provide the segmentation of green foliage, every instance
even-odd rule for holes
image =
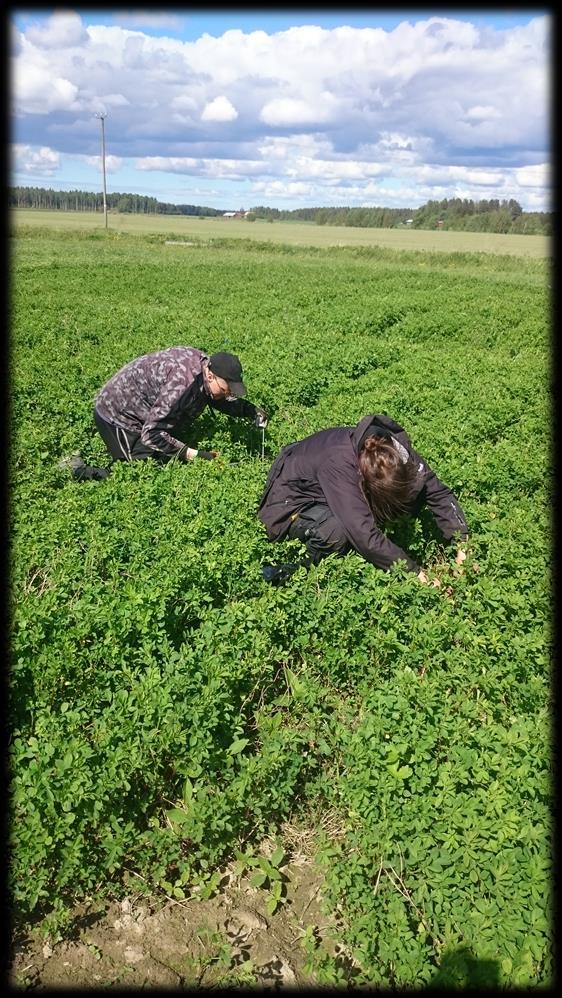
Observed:
[[[261,857],[256,844],[293,816],[336,814],[339,833],[320,832],[317,851],[326,868],[325,895],[339,914],[356,979],[394,987],[461,984],[544,985],[551,981],[550,881],[551,791],[549,713],[551,504],[548,264],[511,257],[402,253],[380,250],[308,250],[255,243],[199,245],[195,254],[169,254],[160,237],[22,231],[13,243],[13,283],[11,505],[11,886],[20,921],[49,911],[54,933],[74,901],[93,892],[119,892],[128,876],[181,900],[196,886],[205,897],[217,890],[219,864],[234,857],[260,879],[272,912],[283,902],[283,856]],[[283,445],[329,425],[350,425],[374,411],[386,411],[406,426],[416,447],[458,495],[471,527],[471,551],[460,576],[426,517],[392,526],[392,535],[452,588],[449,597],[398,568],[385,574],[352,554],[294,574],[284,588],[270,588],[261,580],[260,563],[301,550],[296,541],[272,550],[254,514],[270,461]],[[222,453],[218,462],[117,464],[107,481],[76,484],[56,467],[61,454],[80,449],[85,459],[104,464],[105,450],[91,419],[95,392],[121,364],[145,352],[180,343],[241,354],[250,397],[270,411],[265,464],[259,460],[261,436],[250,423],[204,413],[187,441]],[[307,941],[321,981],[338,984],[352,970],[322,953]]]
[[[251,886],[266,889],[270,893],[264,905],[269,914],[273,914],[286,900],[284,885],[286,878],[281,869],[285,855],[285,851],[282,846],[277,846],[270,857],[259,855],[255,856],[250,852],[236,851],[236,862],[232,870],[238,876],[252,869],[256,871],[250,878]]]

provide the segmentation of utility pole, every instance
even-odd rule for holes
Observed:
[[[105,155],[105,140],[104,121],[107,114],[106,112],[96,112],[95,116],[100,119],[101,123],[102,147],[102,160],[103,182],[103,198],[104,220],[106,230],[108,226],[106,194],[106,178]]]

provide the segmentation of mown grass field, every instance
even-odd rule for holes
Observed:
[[[284,820],[316,829],[317,860],[326,871],[325,894],[353,960],[341,964],[318,952],[317,980],[408,987],[439,983],[539,986],[552,982],[551,932],[550,579],[551,532],[549,260],[479,253],[404,252],[377,247],[313,248],[223,239],[168,246],[178,231],[138,233],[19,226],[12,239],[11,408],[15,439],[10,455],[12,647],[10,692],[12,884],[20,924],[47,912],[56,931],[73,901],[93,893],[119,897],[133,876],[177,899],[217,889],[219,865],[234,856],[251,867],[264,834],[280,839]],[[260,579],[263,560],[285,560],[292,548],[269,546],[254,513],[270,462],[282,445],[329,425],[349,425],[375,411],[385,411],[406,426],[415,446],[458,495],[471,527],[471,549],[464,573],[457,577],[427,518],[392,528],[394,536],[453,590],[450,597],[398,569],[385,574],[352,554],[297,573],[283,589],[271,589]],[[250,424],[204,413],[188,442],[222,451],[217,463],[117,465],[106,482],[73,483],[56,467],[60,456],[79,448],[87,460],[105,461],[90,415],[96,390],[128,359],[177,343],[240,354],[251,399],[269,410],[265,463],[260,460],[260,435]]]
[[[401,229],[377,229],[336,226],[318,226],[311,223],[254,221],[249,222],[242,219],[200,218],[183,216],[119,214],[108,212],[108,230],[114,233],[168,232],[172,238],[198,239],[211,242],[222,239],[247,239],[300,246],[330,247],[335,246],[377,246],[398,250],[455,253],[493,253],[501,255],[513,255],[541,259],[552,255],[552,241],[547,236],[503,235],[505,234]],[[33,209],[12,209],[11,220],[13,227],[33,225],[79,230],[104,229],[103,213],[68,212]]]

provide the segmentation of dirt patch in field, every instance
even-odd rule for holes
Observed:
[[[237,876],[227,867],[218,894],[208,900],[193,898],[183,901],[150,898],[132,893],[122,901],[101,905],[92,902],[76,908],[71,928],[57,944],[46,943],[37,932],[31,932],[14,944],[9,979],[10,986],[31,990],[59,987],[225,987],[300,987],[319,983],[318,969],[329,955],[353,977],[353,964],[338,938],[337,925],[323,912],[322,877],[318,867],[304,854],[294,854],[284,868],[284,901],[273,914],[267,912],[268,891],[251,886],[249,875]]]

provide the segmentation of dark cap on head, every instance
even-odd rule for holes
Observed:
[[[242,369],[240,361],[238,357],[230,353],[224,352],[219,352],[210,356],[208,364],[209,369],[217,376],[228,382],[229,388],[232,394],[238,397],[246,395],[246,389],[242,381]]]

